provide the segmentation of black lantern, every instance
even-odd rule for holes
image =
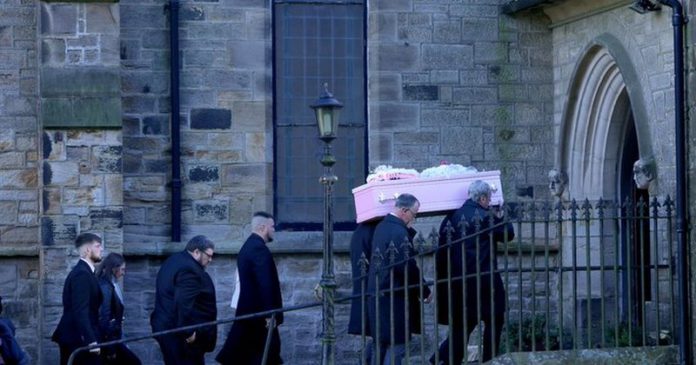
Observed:
[[[329,92],[327,82],[324,85],[324,91],[311,107],[315,112],[320,138],[325,139],[325,138],[332,139],[336,137],[338,126],[340,111],[344,105],[340,102]]]

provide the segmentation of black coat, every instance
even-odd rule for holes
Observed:
[[[102,295],[97,279],[89,265],[84,260],[79,260],[66,278],[62,295],[63,309],[63,314],[53,335],[52,340],[62,346],[69,347],[80,347],[100,340],[100,335],[98,322],[99,310],[102,300]]]
[[[438,324],[449,324],[448,314],[450,295],[453,309],[453,321],[459,324],[462,320],[463,296],[463,284],[460,278],[464,272],[464,266],[462,260],[463,248],[466,262],[467,290],[467,297],[474,301],[467,302],[475,307],[477,297],[487,300],[487,305],[490,300],[477,293],[475,275],[478,271],[482,274],[481,279],[482,290],[489,290],[491,280],[490,273],[494,271],[494,281],[499,281],[499,274],[495,273],[497,269],[496,254],[496,247],[491,245],[497,242],[505,242],[514,239],[514,230],[512,224],[491,214],[489,209],[484,208],[469,198],[461,207],[447,215],[443,220],[440,227],[440,247],[436,254],[436,275],[438,282],[437,292]],[[447,233],[448,222],[452,230],[450,232],[452,244],[448,246]],[[452,280],[448,284],[448,250],[449,252],[449,268]],[[477,241],[478,243],[478,262],[477,266]]]
[[[101,291],[102,291],[103,299],[99,312],[99,323],[101,338],[101,342],[103,342],[120,339],[122,336],[122,325],[124,310],[124,306],[117,294],[115,290],[114,284],[105,278],[98,279]]]
[[[282,308],[283,304],[279,280],[276,265],[271,253],[262,237],[256,234],[251,234],[241,248],[237,257],[237,266],[240,283],[240,294],[235,316],[252,314]],[[238,364],[243,365],[260,364],[264,348],[267,330],[266,325],[266,319],[271,315],[266,315],[262,317],[234,322],[223,347],[216,357],[217,361],[223,364]],[[268,360],[268,364],[278,364],[283,362],[280,356],[280,340],[277,327],[273,331]],[[283,313],[276,313],[276,325],[283,324]]]
[[[366,222],[360,223],[352,234],[350,248],[352,275],[353,285],[350,316],[348,327],[348,333],[358,335],[362,334],[362,319],[363,309],[362,305],[367,306],[367,272],[372,254],[372,240],[375,229],[380,220]],[[369,322],[366,317],[365,330],[367,336],[371,336]],[[360,263],[363,255],[367,261],[363,264]],[[365,313],[367,313],[367,307],[364,307]],[[361,270],[365,270],[364,274]]]
[[[379,287],[379,308],[376,308],[375,296],[371,295],[368,300],[368,313],[370,325],[376,331],[377,320],[379,320],[379,342],[388,344],[392,343],[390,325],[394,325],[394,344],[403,344],[410,335],[421,331],[419,286],[422,276],[414,258],[416,253],[412,246],[404,246],[404,243],[412,242],[415,231],[409,230],[401,219],[389,213],[376,227],[372,241],[373,255],[369,271],[368,286],[368,293],[375,294]],[[396,248],[395,266],[389,268],[389,257],[387,251],[393,241]],[[408,291],[409,312],[407,319],[405,311],[406,286],[411,287]],[[390,271],[394,272],[393,294],[381,290],[389,290],[391,286]],[[394,323],[391,323],[391,312],[390,308],[392,299],[394,307]],[[377,249],[382,257],[381,263],[375,262]],[[424,287],[424,297],[428,297],[430,293],[429,287]],[[405,275],[408,271],[408,285],[405,285]],[[406,333],[406,323],[408,323],[408,333]],[[406,260],[407,253],[410,259]]]
[[[169,257],[161,266],[156,279],[155,307],[151,317],[151,325],[154,332],[213,321],[217,319],[216,295],[214,284],[202,265],[195,260],[190,253],[184,250]],[[192,345],[205,352],[211,352],[215,347],[217,336],[217,326],[212,326],[196,329],[196,339]],[[180,333],[176,336],[181,342],[181,346],[190,346],[185,344],[185,339],[191,336],[194,331],[190,330]]]

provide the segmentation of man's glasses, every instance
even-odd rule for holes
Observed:
[[[213,258],[213,253],[209,253],[205,251],[199,251],[203,254],[205,254],[211,261]]]

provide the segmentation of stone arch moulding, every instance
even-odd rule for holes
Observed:
[[[568,190],[569,198],[581,199],[614,198],[616,193],[617,178],[616,174],[626,129],[632,117],[636,132],[641,157],[652,155],[649,121],[645,107],[640,80],[629,55],[619,40],[608,34],[603,34],[592,41],[585,50],[582,57],[577,64],[570,80],[567,101],[563,111],[558,140],[559,146],[556,165],[568,173]]]

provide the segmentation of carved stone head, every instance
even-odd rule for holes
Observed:
[[[635,182],[638,189],[648,189],[650,183],[655,177],[655,164],[653,160],[645,159],[639,159],[634,163],[633,168],[633,177]]]
[[[549,189],[552,195],[558,197],[562,195],[565,190],[568,180],[567,174],[565,172],[553,169],[548,172]]]

